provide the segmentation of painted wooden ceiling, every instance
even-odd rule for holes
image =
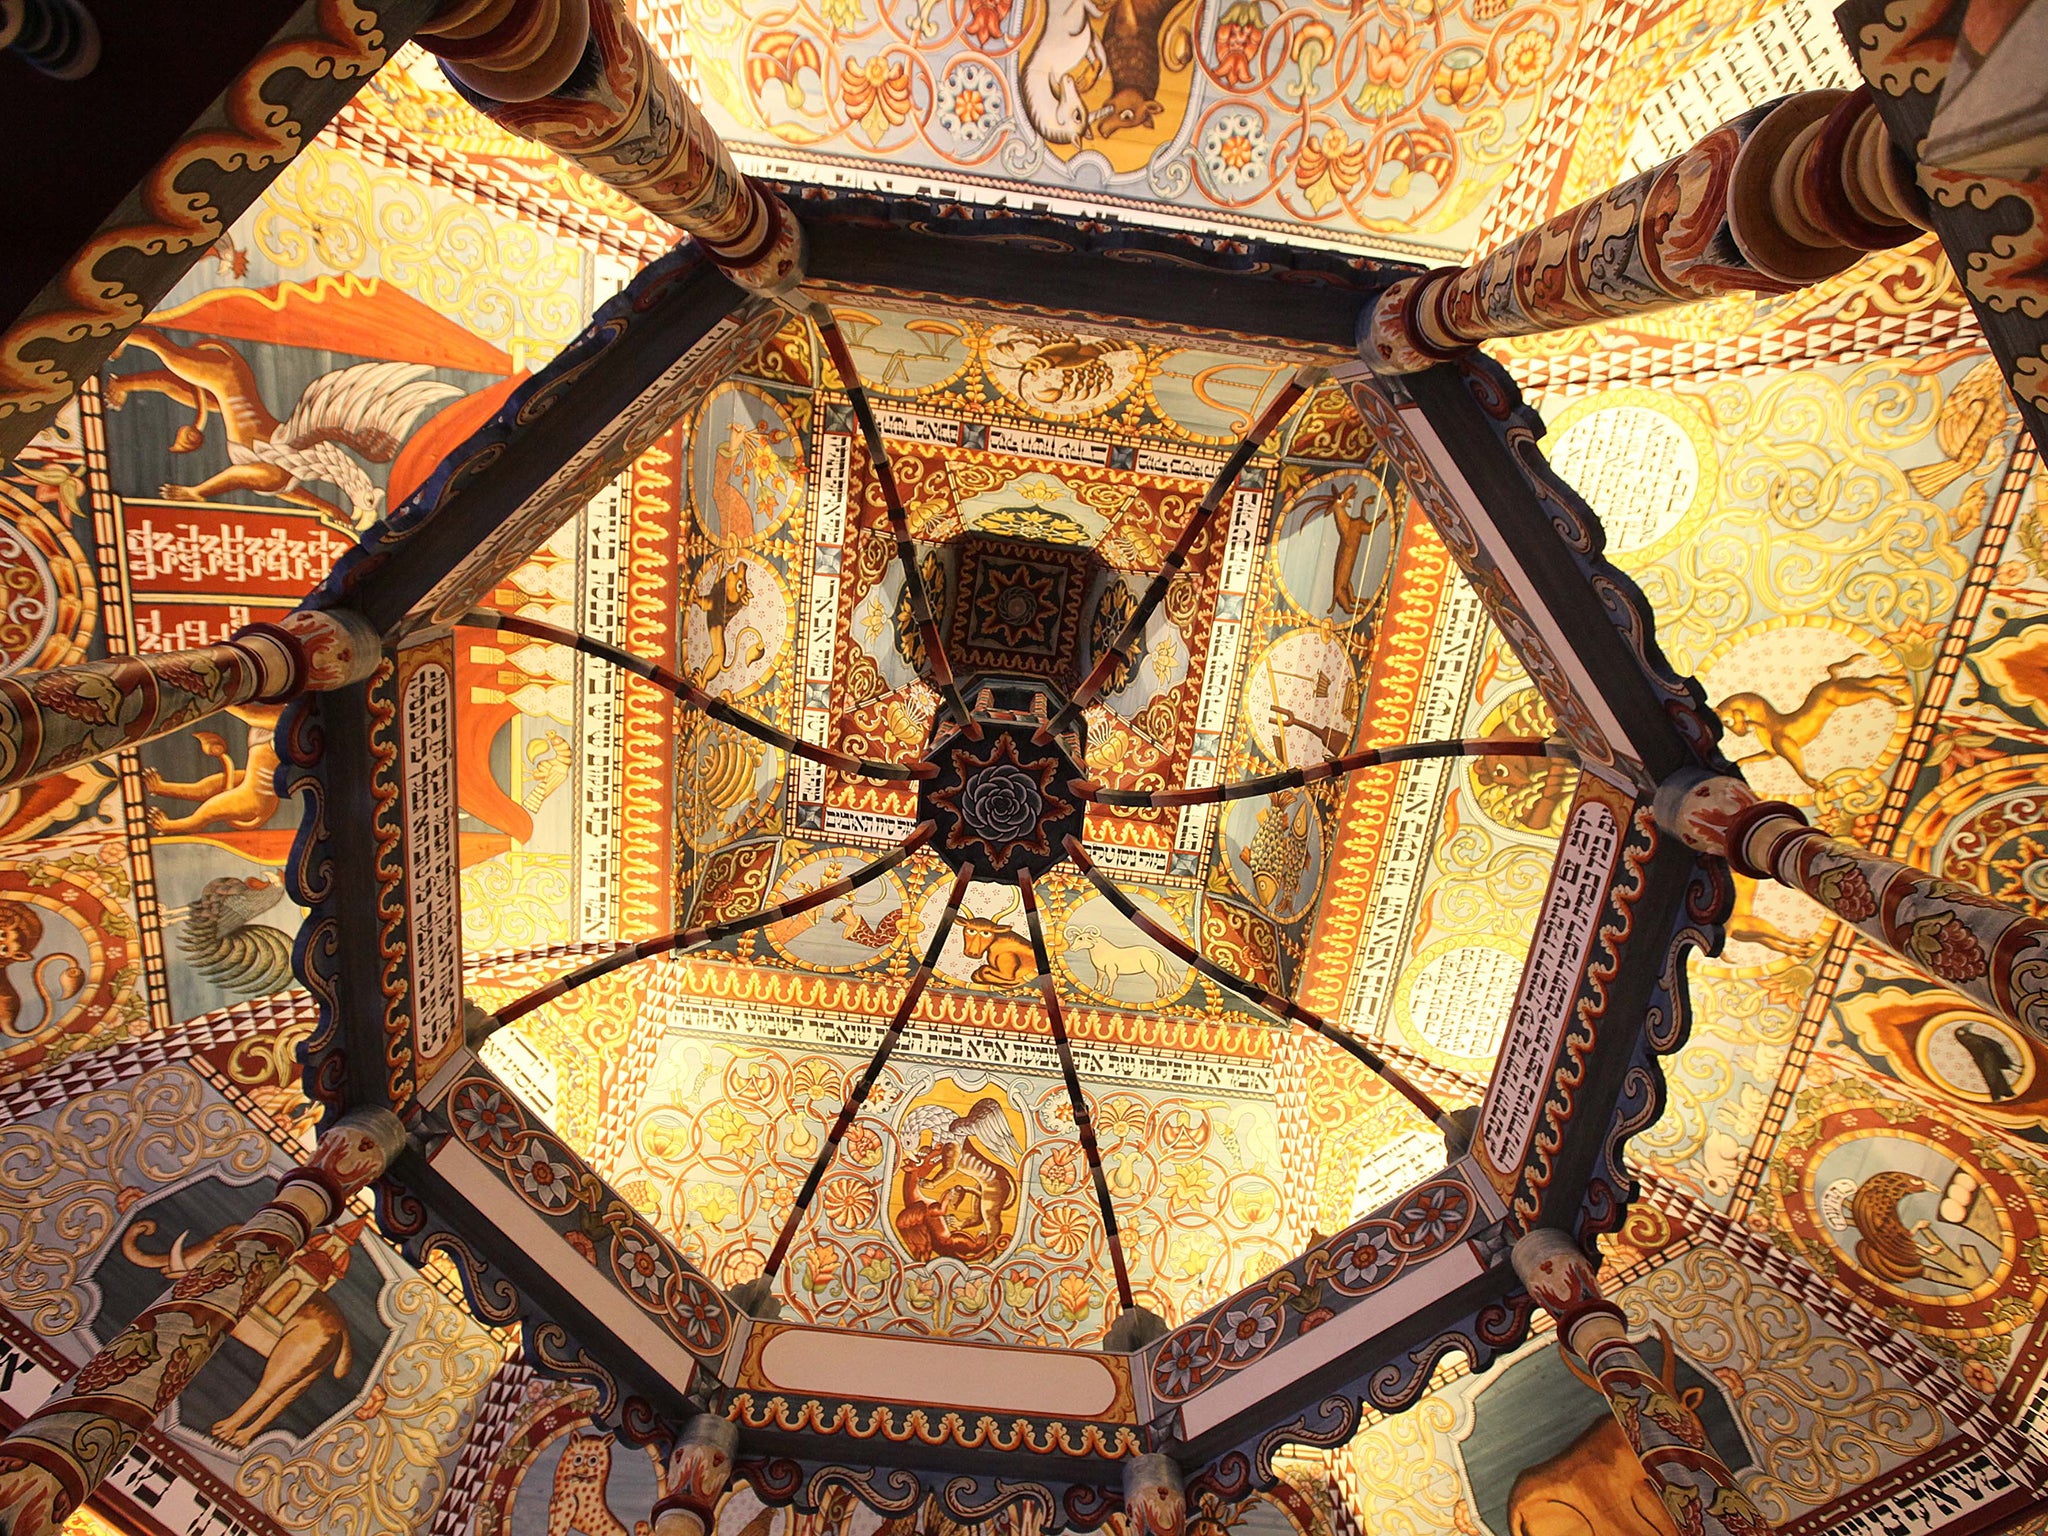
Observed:
[[[1753,780],[1829,826],[2040,910],[2047,906],[2048,544],[2039,481],[1950,272],[1926,245],[1873,258],[1820,288],[1507,345],[1499,352],[1550,423],[1549,452],[1607,521],[1610,553],[1647,591],[1672,662],[1701,678]],[[1746,2],[1124,6],[1124,22],[1058,2],[663,4],[641,17],[756,172],[926,186],[1454,260],[1643,165],[1730,106],[1833,76],[1823,9]],[[1980,1453],[1983,1418],[2039,1417],[2048,1074],[2035,1048],[1837,931],[1811,906],[1743,884],[1724,955],[1693,962],[1694,1038],[1669,1066],[1669,1107],[1632,1145],[1648,1196],[1611,1252],[1631,1324],[1664,1327],[1767,1514],[1791,1531],[1827,1524],[1877,1479],[1940,1480]],[[277,960],[298,922],[277,878],[299,810],[262,794],[271,724],[254,711],[6,799],[0,887],[36,920],[4,1027],[0,1294],[16,1329],[82,1358],[126,1274],[122,1235],[226,1219],[305,1129],[290,1051],[311,1020]],[[369,480],[393,502],[668,237],[608,191],[475,117],[410,53],[311,146],[153,319],[168,345],[229,347],[279,418],[323,374],[393,362],[448,386]],[[471,640],[464,661],[464,941],[474,997],[489,1005],[699,903],[785,894],[865,848],[862,818],[904,814],[835,782],[816,796],[718,730],[681,728],[652,692],[560,651]],[[1180,930],[1421,1060],[1449,1102],[1477,1101],[1540,895],[1564,791],[1550,779],[1427,765],[1199,825],[1133,815],[1090,827]],[[492,1060],[614,1183],[722,1280],[755,1271],[913,944],[937,871],[911,865],[875,899],[715,958],[645,967],[586,990],[494,1043]],[[1363,428],[1319,396],[1245,482],[1246,565],[1212,557],[1096,737],[1133,783],[1210,748],[1221,775],[1270,766],[1275,708],[1365,741],[1547,730],[1529,685],[1397,491],[1347,553],[1340,507],[1365,505]],[[742,566],[748,594],[718,641],[722,690],[789,724],[810,709],[880,750],[929,709],[896,664],[887,576],[849,569],[829,604],[830,672],[808,671],[819,515],[835,493],[858,522],[862,488],[834,478],[834,380],[798,331],[777,338],[501,588],[497,603],[707,667],[714,643],[699,593]],[[1117,967],[1137,938],[1093,919],[1080,892],[1056,897],[1081,1054],[1145,1298],[1172,1319],[1212,1301],[1435,1164],[1441,1144],[1347,1062],[1211,996],[1182,971]],[[792,1313],[860,1325],[1092,1343],[1105,1325],[1105,1257],[1037,1013],[964,952],[809,1221],[780,1289]],[[194,490],[229,461],[220,430],[137,378],[157,366],[139,345],[4,478],[9,666],[200,641],[296,599],[352,535],[347,513]],[[842,315],[921,475],[913,513],[934,531],[993,517],[1046,537],[1078,528],[1122,570],[1142,571],[1217,448],[1273,382],[1264,363],[1135,345],[1092,395],[1024,400],[989,363],[999,316],[940,321],[846,308]],[[173,1425],[158,1450],[224,1482],[279,1531],[316,1528],[326,1498],[358,1500],[363,1531],[466,1533],[450,1489],[536,1533],[581,1406],[503,1360],[509,1344],[372,1239],[352,1293],[363,1363],[252,1451]],[[1530,1355],[1482,1378],[1450,1371],[1422,1407],[1291,1467],[1311,1531],[1329,1486],[1372,1531],[1507,1531],[1513,1478],[1563,1448],[1515,1423],[1594,1424],[1592,1399]],[[904,1243],[883,1142],[997,1097],[1019,1187],[974,1233],[987,1252],[921,1260]],[[1883,1265],[1854,1195],[1887,1168],[1968,1198],[1895,1207],[1925,1227],[1915,1266]],[[622,1454],[610,1485],[622,1514],[656,1474]],[[1277,755],[1315,751],[1316,731],[1287,726]],[[752,525],[720,505],[738,474]]]

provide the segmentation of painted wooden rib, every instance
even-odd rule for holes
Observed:
[[[817,908],[844,897],[879,878],[929,842],[937,830],[934,821],[919,822],[902,844],[839,880],[830,882],[814,891],[781,902],[746,916],[692,928],[680,935],[680,947],[690,949],[717,942]]]
[[[1366,1043],[1280,994],[1274,993],[1210,960],[1139,908],[1090,858],[1078,838],[1070,835],[1064,841],[1068,854],[1107,900],[1143,932],[1216,984],[1284,1019],[1301,1023],[1346,1051],[1398,1092],[1434,1124],[1445,1125],[1447,1112],[1429,1095]]]
[[[1128,1310],[1134,1302],[1112,1198],[1107,1182],[1091,1117],[1075,1065],[1045,943],[1034,886],[1028,870],[1019,869],[1018,885],[1027,919],[1037,970],[1035,983],[1045,1007],[1078,1134],[1094,1187],[1108,1244],[1121,1309]]]
[[[846,877],[811,892],[742,917],[682,930],[628,944],[506,1005],[495,1014],[487,1034],[560,997],[631,963],[672,951],[688,951],[810,910],[841,898],[880,877],[928,842],[935,833],[935,823],[921,822],[903,843]]]
[[[1087,779],[1069,780],[1069,791],[1078,797],[1109,807],[1164,808],[1221,803],[1255,797],[1326,780],[1367,768],[1423,759],[1488,756],[1513,757],[1570,756],[1569,749],[1548,738],[1474,738],[1409,744],[1364,750],[1319,764],[1295,768],[1226,785],[1152,792],[1106,789]]]
[[[1035,733],[1039,744],[1048,742],[1100,696],[1113,672],[1129,660],[1131,650],[1185,564],[1195,544],[1220,511],[1246,464],[1304,395],[1321,381],[1328,369],[1318,366],[1303,366],[1264,408],[1214,477],[1200,504],[1165,558],[1162,568],[1148,585],[1132,615],[1109,648],[1102,653],[1065,707]]]
[[[952,669],[917,560],[917,554],[891,460],[849,346],[829,306],[815,301],[808,312],[845,388],[883,496],[912,613],[924,649],[931,682],[941,692],[972,740],[981,740],[982,730],[971,714]]]
[[[973,878],[974,866],[968,861],[959,870],[931,941],[861,1078],[849,1093],[810,1170],[762,1271],[770,1282],[777,1275],[793,1237],[843,1139],[875,1085],[929,981],[960,908],[966,888]]]
[[[608,662],[654,683],[692,708],[790,754],[846,774],[893,781],[928,778],[937,774],[937,765],[926,762],[895,764],[863,759],[798,738],[711,695],[668,668],[571,630],[521,616],[480,609],[469,612],[461,622],[466,626],[491,629],[570,647],[582,653]]]

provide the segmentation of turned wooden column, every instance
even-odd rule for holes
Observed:
[[[374,1108],[351,1111],[322,1136],[308,1162],[283,1177],[273,1199],[176,1281],[0,1444],[0,1536],[56,1536],[67,1519],[210,1359],[221,1342],[305,1246],[316,1230],[335,1218],[353,1195],[382,1174],[405,1143],[405,1128],[389,1110]]]
[[[1675,776],[1660,787],[1655,802],[1658,824],[1698,851],[1726,858],[1738,872],[1756,879],[1771,879],[1800,891],[1904,962],[2048,1044],[2048,925],[1969,886],[1939,878],[1819,831],[1790,803],[1761,801],[1740,778],[1694,770]]]
[[[1689,151],[1555,217],[1468,267],[1446,268],[1395,283],[1378,298],[1360,337],[1361,356],[1381,374],[1411,373],[1448,361],[1480,341],[1545,332],[1655,311],[1733,291],[1784,293],[1834,276],[1868,252],[1901,244],[1923,232],[1919,198],[1865,89],[1809,91],[1756,107],[1710,133]]]
[[[1613,1414],[1661,1498],[1676,1530],[1701,1536],[1768,1536],[1772,1529],[1714,1451],[1698,1416],[1670,1390],[1626,1335],[1621,1309],[1603,1296],[1592,1266],[1575,1242],[1560,1230],[1536,1229],[1517,1239],[1511,1256],[1515,1271],[1533,1297],[1556,1322],[1560,1347],[1578,1359],[1606,1397]]]
[[[335,689],[368,676],[381,654],[381,641],[365,620],[346,610],[297,611],[276,622],[247,626],[223,643],[191,650],[118,657],[0,679],[0,789],[169,734],[225,708],[247,702],[278,703],[305,692]]]
[[[444,71],[472,103],[507,129],[551,148],[630,197],[650,213],[693,236],[736,284],[773,297],[792,292],[803,276],[801,229],[780,197],[740,173],[716,132],[618,0],[462,0],[452,0],[432,23],[419,29],[415,41],[440,57]]]
[[[1150,1452],[1124,1462],[1123,1485],[1127,1536],[1185,1536],[1188,1526],[1187,1507],[1182,1469],[1170,1456]]]
[[[732,1421],[709,1413],[699,1413],[686,1420],[669,1459],[669,1492],[654,1505],[651,1517],[652,1536],[707,1536],[713,1527],[716,1504],[729,1480],[738,1446],[738,1428]]]

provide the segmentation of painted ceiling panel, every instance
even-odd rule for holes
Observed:
[[[1751,780],[1840,832],[2044,912],[2048,551],[2039,484],[1951,274],[1930,242],[1784,298],[1737,299],[1498,348],[1548,420],[1546,451],[1603,516],[1610,554],[1649,594],[1673,665],[1700,677]],[[1778,82],[1830,79],[1819,7],[1190,4],[1101,8],[1056,0],[663,4],[639,12],[754,169],[931,186],[1450,258],[1617,179],[1783,42]],[[416,54],[384,73],[172,295],[86,398],[0,480],[0,561],[50,601],[10,607],[0,649],[7,670],[204,640],[295,601],[370,513],[394,503],[670,235],[620,198],[477,117]],[[1741,881],[1725,951],[1690,963],[1694,1034],[1667,1066],[1668,1109],[1630,1145],[1646,1196],[1609,1248],[1633,1332],[1668,1335],[1712,1430],[1769,1516],[1802,1536],[1862,1483],[1968,1465],[1971,1412],[2039,1423],[2048,1067],[2034,1043],[1847,938],[1801,898]],[[245,1210],[308,1129],[291,1056],[312,1018],[281,965],[299,921],[279,878],[299,809],[264,791],[276,720],[252,709],[0,800],[0,1100],[6,1369],[51,1374],[106,1334],[146,1257]],[[1534,692],[1334,389],[1297,412],[1091,729],[1091,765],[1123,786],[1230,779],[1366,742],[1550,730]],[[871,855],[915,801],[787,762],[596,661],[466,630],[459,644],[464,938],[472,999],[490,1008],[547,982],[599,947],[798,892]],[[660,658],[785,727],[889,758],[921,741],[934,699],[910,678],[872,479],[831,371],[790,327],[500,587],[492,602]],[[1171,928],[1397,1052],[1447,1105],[1480,1097],[1573,781],[1568,766],[1546,760],[1419,765],[1212,816],[1091,813],[1087,834]],[[721,1283],[756,1274],[935,917],[938,863],[920,858],[858,898],[705,957],[630,970],[527,1017],[485,1059],[633,1204]],[[1114,1307],[1101,1228],[1042,1015],[1014,984],[1019,915],[990,887],[968,909],[1007,938],[941,955],[938,983],[796,1233],[778,1293],[790,1317],[868,1328],[1093,1345]],[[1078,887],[1049,888],[1059,974],[1141,1300],[1178,1322],[1441,1164],[1442,1141],[1349,1060],[1220,996]],[[929,545],[964,531],[1098,556],[1120,590],[1152,568],[1221,454],[1286,372],[1273,359],[848,301],[839,308]],[[210,1488],[283,1531],[359,1506],[363,1531],[538,1536],[589,1486],[630,1526],[661,1484],[651,1459],[580,1433],[593,1404],[501,1360],[513,1341],[467,1321],[439,1264],[417,1272],[373,1239],[327,1288],[359,1354],[246,1448],[232,1443],[238,1378],[202,1379],[189,1412],[149,1445],[171,1488]],[[1473,1379],[1451,1366],[1418,1408],[1290,1471],[1306,1489],[1247,1518],[1330,1536],[1325,1478],[1368,1530],[1510,1534],[1517,1488],[1607,1421],[1540,1345]],[[291,494],[234,484],[223,408],[239,392],[284,427],[320,378],[388,366],[422,389],[388,462],[357,454]],[[870,1512],[768,1513],[746,1492],[728,1502],[718,1536],[877,1536]],[[232,359],[204,415],[159,375],[199,348]]]
[[[1472,0],[1453,6],[1397,4],[1279,6],[1270,0],[1159,0],[1113,7],[1073,0],[808,0],[795,6],[658,4],[641,12],[655,46],[692,78],[717,128],[746,158],[826,180],[847,172],[913,177],[979,197],[1029,195],[1090,208],[1134,208],[1198,225],[1362,245],[1405,256],[1461,254],[1579,45],[1581,7]]]

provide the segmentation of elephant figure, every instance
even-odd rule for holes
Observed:
[[[348,1326],[339,1308],[325,1292],[346,1272],[352,1242],[365,1223],[358,1221],[317,1234],[233,1328],[233,1336],[266,1360],[259,1383],[240,1407],[211,1426],[210,1435],[231,1447],[246,1447],[326,1371],[340,1381],[352,1367],[353,1355]],[[135,1221],[121,1239],[121,1251],[132,1264],[162,1272],[173,1281],[203,1262],[238,1228],[232,1224],[193,1243],[188,1232],[174,1238],[167,1253],[152,1253],[141,1242],[156,1233],[156,1223],[145,1219]]]

